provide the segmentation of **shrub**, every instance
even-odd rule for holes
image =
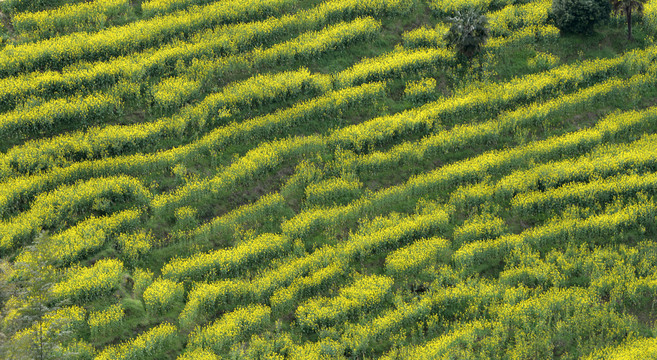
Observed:
[[[608,19],[611,11],[611,6],[609,0],[553,0],[551,18],[554,22],[556,27],[560,29],[563,33],[587,34],[592,32],[594,25],[603,20]]]

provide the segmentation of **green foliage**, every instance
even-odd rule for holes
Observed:
[[[488,18],[482,12],[472,8],[458,11],[453,17],[448,18],[451,25],[449,30],[445,36],[445,40],[449,46],[454,48],[458,54],[469,60],[480,54],[489,36],[488,23]]]
[[[553,24],[552,1],[468,0],[220,0],[100,0],[36,3],[29,13],[11,9],[0,57],[0,155],[0,358],[33,359],[387,359],[586,359],[652,356],[657,270],[656,224],[657,110],[654,106],[657,47],[639,31],[636,42],[624,43],[624,28],[600,26],[592,37],[562,36]],[[468,50],[446,40],[469,16]],[[0,7],[19,4],[22,0],[4,0]]]
[[[551,16],[555,24],[563,33],[590,34],[593,30],[595,25],[600,22],[608,19],[611,11],[611,5],[609,1],[605,0],[553,0]]]

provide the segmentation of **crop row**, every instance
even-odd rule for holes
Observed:
[[[557,116],[624,95],[630,89],[640,91],[649,89],[652,74],[639,74],[627,80],[611,78],[603,82],[580,90],[574,93],[565,95],[543,102],[538,102],[503,113],[495,119],[477,124],[459,124],[446,131],[438,131],[415,143],[404,143],[393,147],[385,152],[373,152],[355,159],[357,168],[361,171],[394,167],[404,163],[411,163],[443,153],[477,145],[494,143],[501,135],[514,132],[526,127],[535,126],[548,126],[550,120]],[[440,102],[434,106],[428,105],[417,111],[412,118],[410,113],[380,119],[381,126],[386,123],[387,127],[375,127],[376,121],[372,121],[370,127],[358,132],[354,131],[364,128],[353,127],[353,130],[346,128],[344,132],[348,134],[351,142],[356,144],[361,148],[360,142],[368,143],[358,138],[364,138],[371,142],[373,138],[380,143],[386,138],[376,132],[383,132],[381,128],[398,133],[409,132],[404,127],[411,127],[411,131],[416,132],[415,128],[434,127],[432,119],[442,119],[463,105],[474,102],[465,97]],[[345,137],[338,130],[334,136],[339,139]],[[412,119],[420,124],[411,124]],[[341,140],[340,145],[346,146],[345,142]],[[506,96],[514,96],[509,91]]]
[[[426,105],[418,110],[412,110],[400,114],[379,118],[349,127],[337,130],[330,135],[329,143],[336,143],[342,147],[355,146],[359,148],[371,143],[376,144],[387,138],[393,137],[405,128],[415,129],[429,128],[433,127],[433,121],[437,118],[442,118],[444,113],[456,115],[464,111],[472,111],[473,105],[478,102],[483,103],[474,109],[479,109],[491,102],[499,107],[511,101],[530,97],[526,92],[529,81],[538,79],[531,79],[516,85],[515,93],[511,90],[515,87],[505,87],[504,92],[497,88],[481,92],[481,98],[459,97]],[[585,78],[599,74],[592,63],[588,66],[583,66],[579,72],[573,71],[566,73],[562,70],[548,72],[556,74],[541,86],[533,91],[537,96],[542,92],[558,84],[565,87],[566,80],[578,82]],[[604,85],[574,97],[571,101],[579,106],[593,98],[622,90],[626,86],[621,80]],[[534,108],[530,108],[519,114],[513,114],[518,118],[507,120],[509,124],[509,130],[514,128],[524,121],[530,122],[541,117],[532,116]],[[189,193],[193,188],[195,193],[201,193],[209,194],[210,184],[214,181],[218,182],[223,175],[219,175],[216,180],[208,180],[201,184],[191,184],[186,188],[180,189],[177,193]],[[372,166],[366,163],[375,160],[379,162],[387,160],[400,161],[399,156],[391,152],[392,156],[387,154],[375,153],[367,157],[358,166],[364,168]],[[401,146],[402,150],[397,149],[393,150],[422,156],[426,155],[422,150],[428,147],[431,142],[438,139],[439,135],[428,138],[423,146],[417,147],[405,145]],[[460,127],[452,132],[445,133],[447,137],[454,136],[455,140],[464,137],[457,132],[461,130],[472,131],[469,127]],[[491,138],[497,136],[499,132],[497,123],[486,123],[492,133]],[[544,107],[550,110],[559,109],[568,105],[555,102]],[[638,77],[630,85],[638,85],[648,82],[648,76]],[[482,131],[475,126],[471,136],[477,139]],[[496,95],[503,98],[498,100],[488,95],[497,89]],[[165,195],[169,198],[176,195]],[[591,75],[586,73],[593,71]],[[535,81],[532,85],[537,86]]]
[[[136,22],[120,27],[113,27],[94,33],[76,33],[48,40],[15,46],[7,45],[0,53],[0,75],[9,76],[40,69],[58,70],[69,64],[82,60],[95,61],[128,54],[165,43],[185,33],[189,34],[205,28],[227,23],[261,18],[282,13],[292,5],[293,1],[289,0],[225,0],[197,8],[192,11]]]
[[[333,280],[344,277],[339,269],[325,269],[336,263],[347,264],[358,259],[396,249],[409,243],[415,239],[432,235],[447,224],[449,217],[447,213],[441,209],[430,207],[419,214],[402,218],[395,216],[387,218],[378,218],[366,225],[356,234],[352,235],[348,241],[336,246],[328,246],[318,249],[307,255],[281,262],[277,267],[263,271],[261,275],[253,280],[229,280],[206,284],[199,284],[189,293],[186,305],[180,316],[180,322],[185,326],[191,325],[200,314],[206,312],[213,313],[219,304],[237,304],[247,302],[262,302],[270,298],[271,305],[279,309],[289,308],[291,302],[298,301],[305,294],[309,295],[328,284]]]
[[[200,253],[187,258],[177,258],[170,261],[162,268],[162,278],[178,281],[222,278],[230,276],[238,276],[249,269],[262,266],[269,260],[288,252],[292,244],[288,238],[271,234],[264,234],[252,240],[248,240],[229,249],[216,250],[208,253]]]
[[[147,360],[160,356],[174,344],[178,335],[176,327],[168,323],[163,323],[148,330],[136,337],[124,343],[117,345],[112,345],[107,347],[95,357],[95,360]]]
[[[22,173],[59,165],[53,158],[67,162],[66,153],[72,153],[78,159],[85,153],[94,155],[103,154],[112,154],[119,155],[131,150],[157,144],[164,137],[171,135],[179,136],[187,131],[190,127],[203,130],[212,126],[222,115],[218,110],[225,107],[227,111],[225,117],[238,108],[289,98],[309,90],[313,92],[323,93],[329,89],[323,76],[310,74],[306,69],[293,72],[287,72],[275,75],[257,76],[243,82],[225,88],[221,93],[212,95],[190,108],[184,109],[182,113],[150,123],[128,126],[112,126],[84,133],[70,134],[12,149],[5,156],[5,163],[14,164],[15,171]],[[340,25],[325,30],[331,34],[334,30],[339,31],[326,39],[331,42],[347,40],[363,31],[370,33],[379,27],[378,23],[371,19],[358,19],[353,22]],[[294,51],[302,51],[307,48],[302,46]],[[284,110],[277,114],[285,114]],[[180,93],[174,89],[173,93]]]
[[[555,348],[555,342],[561,341],[564,348],[577,348],[577,357],[591,359],[612,358],[608,352],[600,351],[600,344],[611,346],[621,344],[637,330],[637,323],[631,316],[614,311],[588,290],[575,287],[566,289],[552,289],[532,296],[527,293],[515,299],[505,299],[504,303],[491,308],[490,314],[487,319],[477,319],[459,324],[448,331],[441,331],[437,337],[425,343],[392,350],[382,358],[386,360],[409,359],[466,358],[491,358],[530,357],[537,354],[552,354]],[[508,292],[522,293],[521,289],[509,289]],[[593,352],[599,356],[584,357]],[[642,340],[639,344],[652,344]],[[634,354],[628,350],[627,355]],[[624,349],[631,349],[631,345]]]
[[[42,255],[48,263],[59,265],[66,265],[82,259],[86,256],[100,249],[110,241],[116,239],[122,233],[136,230],[140,223],[141,212],[131,209],[104,216],[98,217],[92,216],[69,228],[59,233],[52,235],[47,241],[37,244]],[[17,261],[28,261],[27,257],[31,256],[31,252],[23,252],[17,257]]]
[[[330,228],[342,223],[347,219],[353,219],[375,209],[381,209],[404,199],[421,196],[436,190],[481,179],[488,175],[504,173],[521,166],[531,161],[543,161],[564,156],[570,156],[589,150],[602,143],[623,136],[628,133],[639,133],[656,120],[657,108],[650,108],[644,111],[615,114],[609,116],[590,129],[585,129],[511,149],[493,151],[468,159],[450,164],[430,172],[412,178],[404,184],[390,187],[344,206],[308,211],[299,214],[282,224],[285,234],[292,237],[303,237],[322,228]]]
[[[247,51],[273,40],[282,40],[291,33],[321,29],[332,22],[353,20],[359,16],[386,16],[406,13],[412,5],[406,1],[375,0],[365,2],[358,0],[332,0],[323,3],[316,7],[290,15],[258,21],[224,26],[201,33],[189,41],[160,46],[157,50],[148,50],[138,54],[105,61],[99,61],[88,64],[83,63],[57,71],[38,72],[0,80],[0,108],[5,109],[11,108],[23,99],[33,96],[51,96],[51,94],[71,94],[86,89],[92,90],[107,87],[121,80],[129,79],[135,81],[151,76],[168,75],[179,61],[191,62],[192,59],[204,57],[212,58],[220,55],[235,54]]]
[[[62,125],[66,126],[88,124],[121,112],[124,103],[122,97],[114,92],[107,93],[99,92],[90,95],[57,99],[25,109],[17,109],[0,115],[0,133],[2,137],[11,138],[27,137],[50,132]]]
[[[618,197],[626,197],[641,193],[649,196],[654,195],[657,184],[657,176],[654,172],[647,174],[635,174],[614,176],[606,179],[596,179],[588,183],[576,183],[570,184],[543,192],[535,191],[517,195],[511,202],[512,209],[516,212],[523,215],[533,215],[547,211],[559,211],[567,206],[574,205],[585,207],[591,207],[598,203],[607,203]]]
[[[210,128],[241,108],[246,108],[259,104],[278,101],[298,95],[304,92],[322,92],[326,90],[325,82],[322,76],[310,74],[305,68],[300,70],[269,75],[259,75],[238,83],[226,86],[221,92],[207,96],[203,101],[184,109],[181,113],[148,123],[125,126],[118,125],[91,129],[85,132],[77,132],[32,142],[13,148],[2,156],[5,170],[20,174],[44,170],[69,163],[71,157],[82,160],[101,156],[116,155],[156,144],[164,138],[183,135],[190,129],[205,129]]]
[[[12,24],[22,37],[31,40],[41,40],[66,34],[70,32],[83,31],[89,32],[101,29],[109,25],[119,25],[128,21],[128,15],[131,10],[130,0],[94,0],[94,1],[75,4],[68,4],[52,10],[20,13],[12,18]]]
[[[358,354],[366,353],[374,344],[389,339],[402,329],[415,326],[419,322],[428,321],[431,316],[439,315],[440,321],[444,322],[458,320],[461,313],[468,311],[470,317],[476,317],[484,308],[501,299],[503,292],[501,288],[490,283],[474,282],[469,282],[450,287],[431,290],[422,296],[416,301],[404,303],[393,309],[387,310],[377,317],[367,322],[359,324],[349,324],[342,335],[341,343],[347,348]]]
[[[124,269],[121,261],[113,259],[101,259],[92,266],[84,268],[74,267],[67,268],[66,273],[63,280],[54,284],[51,289],[52,296],[56,299],[69,299],[75,301],[89,301],[105,295],[118,287],[122,279]]]
[[[188,89],[172,89],[172,95],[178,103],[186,101],[201,90],[208,83],[212,83],[213,79],[220,78],[229,73],[235,68],[256,69],[301,59],[309,60],[353,43],[372,38],[380,29],[381,23],[371,18],[356,18],[355,20],[331,25],[319,31],[312,31],[306,32],[297,37],[281,43],[276,44],[266,49],[256,49],[252,52],[206,61],[197,61],[181,75],[165,80],[170,82],[183,84]]]
[[[350,319],[357,318],[365,311],[373,310],[383,302],[384,304],[391,293],[393,283],[393,279],[385,276],[374,275],[372,276],[365,276],[357,280],[352,284],[346,287],[341,288],[337,296],[333,297],[315,297],[305,302],[298,307],[295,313],[299,326],[307,331],[312,330],[316,331],[322,328],[344,322]]]
[[[59,188],[55,191],[41,195],[36,198],[29,211],[25,212],[9,221],[0,224],[0,248],[7,251],[22,242],[29,241],[40,228],[56,228],[73,224],[80,216],[86,216],[89,211],[107,212],[113,211],[116,206],[124,203],[144,205],[148,203],[151,197],[150,193],[137,179],[125,176],[105,178],[95,178],[91,180]]]
[[[636,229],[654,224],[657,213],[657,207],[653,201],[644,201],[618,209],[607,209],[604,213],[581,219],[568,219],[551,221],[544,225],[532,228],[519,234],[504,235],[497,239],[473,242],[462,247],[454,253],[453,258],[458,265],[468,269],[484,267],[499,263],[514,249],[524,246],[528,246],[542,250],[561,246],[573,241],[602,242],[609,241],[609,237],[620,234],[627,230]]]

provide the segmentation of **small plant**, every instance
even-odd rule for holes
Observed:
[[[136,269],[133,276],[134,281],[133,292],[133,297],[137,298],[141,297],[146,289],[150,286],[153,281],[153,274],[150,270],[146,269]]]
[[[541,52],[537,52],[537,54],[533,57],[528,60],[528,66],[533,69],[539,71],[544,71],[554,67],[558,64],[560,59],[556,56],[552,54],[548,53]]]

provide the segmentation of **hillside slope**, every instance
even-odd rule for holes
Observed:
[[[1,3],[0,90],[0,359],[499,359],[635,359],[657,356],[655,300],[657,296],[657,93],[657,49],[653,38],[657,0],[646,4],[643,19],[637,17],[633,42],[626,40],[624,16],[614,17],[588,36],[561,35],[548,19],[552,1],[338,0],[139,0],[46,1],[6,0]],[[491,35],[481,56],[465,64],[445,42],[449,16],[470,5],[486,11]]]

